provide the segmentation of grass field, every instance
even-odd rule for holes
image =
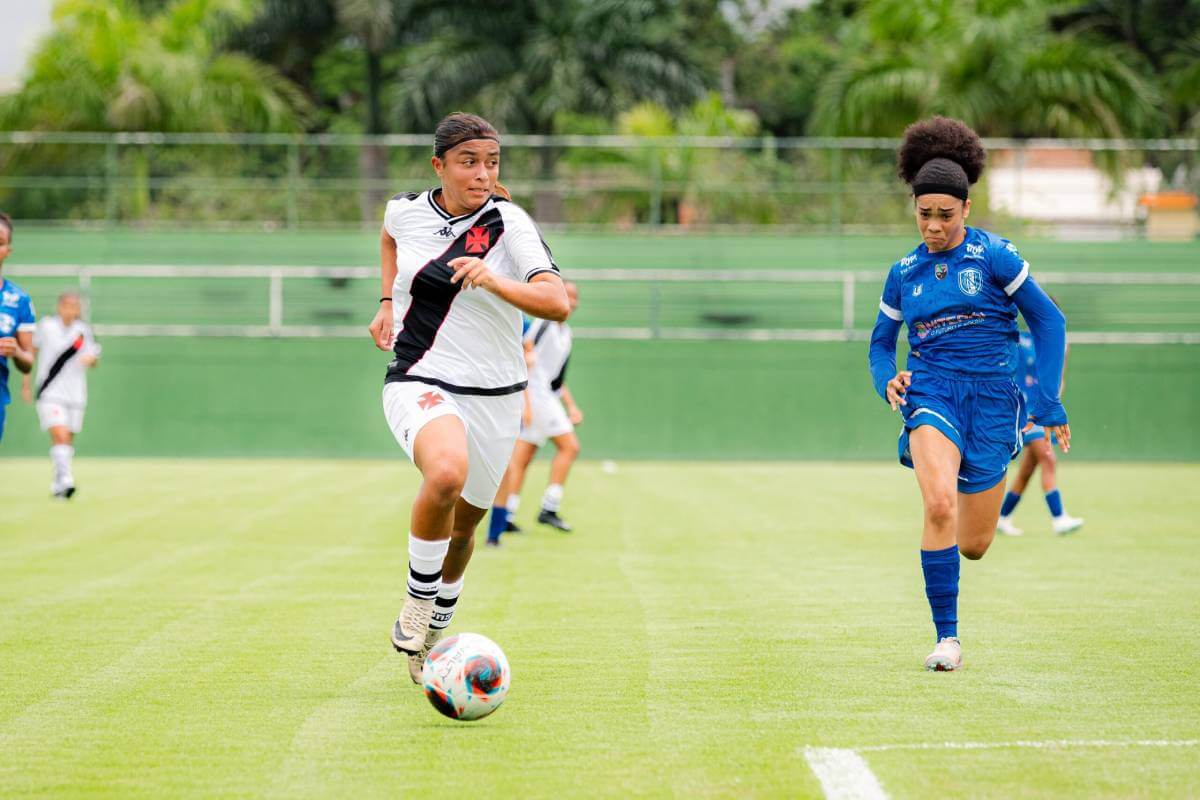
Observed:
[[[536,530],[475,556],[454,628],[488,634],[506,649],[515,676],[507,704],[492,717],[470,725],[443,719],[411,685],[386,635],[401,600],[406,520],[417,473],[399,458],[388,461],[219,461],[79,460],[77,499],[64,505],[50,502],[46,460],[0,460],[5,552],[0,568],[0,793],[6,796],[543,797],[584,796],[821,797],[810,748],[855,749],[889,797],[1188,797],[1200,793],[1200,650],[1194,489],[1200,465],[1070,464],[1062,486],[1071,511],[1089,519],[1079,536],[1054,538],[1035,496],[1017,510],[1026,537],[997,541],[983,562],[964,562],[960,614],[967,666],[957,674],[926,674],[919,666],[933,639],[916,556],[920,514],[912,474],[891,465],[620,463],[614,473],[585,462],[571,481],[564,512],[578,528],[570,537]],[[546,466],[534,471],[520,520],[529,523]]]

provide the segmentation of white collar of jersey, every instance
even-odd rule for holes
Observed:
[[[486,209],[492,201],[491,196],[478,208],[466,214],[456,216],[452,216],[435,200],[435,195],[443,190],[439,187],[434,187],[426,191],[426,197],[429,204],[443,219],[452,224],[468,219],[478,214]]]

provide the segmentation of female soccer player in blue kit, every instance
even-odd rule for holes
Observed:
[[[1058,392],[1065,350],[1065,318],[1029,273],[1029,266],[1010,242],[996,235],[964,225],[970,211],[969,187],[979,179],[987,156],[977,134],[960,121],[935,116],[908,126],[898,154],[898,174],[911,188],[917,225],[924,242],[888,270],[868,355],[875,389],[904,419],[898,447],[901,464],[914,468],[925,508],[921,558],[927,596],[937,633],[937,644],[924,663],[928,670],[947,671],[962,667],[962,650],[957,634],[957,606],[960,554],[975,561],[983,556],[994,538],[1009,461],[1021,451],[1021,431],[1027,425],[1025,402],[1013,378],[1018,338],[1017,311],[1026,319],[1036,345],[1038,384],[1030,393],[1028,419],[1055,434],[1064,453],[1070,446],[1070,432]],[[896,344],[902,321],[907,325],[910,350],[907,370],[896,372]]]

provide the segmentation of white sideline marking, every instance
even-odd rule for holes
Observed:
[[[832,748],[805,748],[805,757],[821,785],[825,795],[830,800],[887,800],[887,795],[865,761],[855,750]]]
[[[1023,748],[1034,749],[1100,747],[1195,747],[1200,745],[1200,739],[1181,740],[1069,740],[982,742],[906,743],[861,746],[857,748],[804,748],[804,756],[821,785],[827,800],[887,800],[888,796],[859,752],[880,752],[904,750],[974,750]]]
[[[1200,745],[1200,740],[1059,740],[1037,741],[983,742],[962,742],[889,744],[859,747],[855,750],[866,752],[879,752],[899,750],[959,750],[1029,748],[1035,749],[1052,748],[1091,747],[1192,747]]]

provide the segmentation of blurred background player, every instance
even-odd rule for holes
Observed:
[[[464,573],[473,552],[475,528],[493,502],[520,427],[523,391],[528,379],[522,351],[521,314],[565,320],[570,306],[557,268],[530,215],[510,201],[499,180],[500,136],[489,122],[474,115],[455,113],[444,118],[435,129],[432,163],[441,185],[422,192],[397,195],[387,205],[380,239],[383,298],[369,329],[379,349],[392,349],[395,355],[387,369],[382,395],[385,417],[396,439],[421,473],[422,481],[412,507],[408,546],[407,598],[390,634],[394,648],[407,656],[411,679],[419,684],[424,659],[449,624],[461,592]]]
[[[33,340],[37,360],[36,381],[36,407],[42,429],[48,432],[51,440],[50,456],[53,464],[53,479],[51,490],[55,497],[71,498],[76,490],[72,467],[74,452],[73,437],[81,431],[87,400],[87,370],[98,363],[101,348],[95,342],[91,328],[81,318],[81,298],[76,292],[65,292],[58,297],[57,314],[38,321]],[[29,394],[29,374],[23,377],[23,393]]]
[[[489,521],[489,528],[486,543],[491,546],[499,546],[502,533],[520,533],[521,529],[513,520],[520,497],[512,492],[512,471],[510,465],[505,471],[495,497]],[[532,341],[525,337],[533,323],[528,317],[523,318],[522,337],[524,356],[527,370],[531,375],[536,362]],[[528,385],[523,392],[523,408],[521,420],[522,429],[531,424],[533,418]]]
[[[1022,434],[1026,450],[1010,488],[1004,498],[997,526],[998,532],[1012,536],[1022,535],[1023,531],[1015,526],[1010,518],[1035,471],[1041,467],[1041,480],[1046,502],[1052,517],[1052,528],[1056,534],[1070,534],[1082,527],[1084,520],[1067,515],[1057,484],[1057,460],[1053,446],[1053,435],[1047,437],[1044,427],[1035,424]],[[1017,382],[1028,404],[1030,391],[1038,385],[1035,354],[1032,337],[1026,332],[1020,335],[1016,376]],[[1064,353],[1064,372],[1060,387],[1060,397],[1065,391],[1065,366],[1066,356]]]
[[[923,500],[924,520],[920,557],[937,640],[924,665],[928,670],[951,671],[962,666],[962,650],[956,629],[960,555],[980,560],[994,540],[1008,465],[1021,449],[1021,433],[1027,418],[1055,433],[1065,453],[1071,440],[1066,413],[1057,394],[1065,351],[1066,323],[1062,313],[1030,276],[1029,265],[1006,239],[965,225],[970,209],[969,188],[981,175],[987,157],[977,133],[958,120],[935,117],[908,126],[898,154],[898,174],[911,188],[915,217],[923,242],[889,269],[871,339],[869,361],[875,389],[904,419],[898,447],[901,464],[914,468]],[[1031,388],[1029,413],[1015,379],[1018,309],[1027,322],[1037,346],[1036,370],[1040,383]],[[896,372],[896,345],[901,323],[908,325],[910,370]]]
[[[0,274],[0,441],[3,436],[6,413],[11,397],[8,387],[9,368],[8,363],[10,357],[20,372],[28,374],[34,364],[33,336],[36,325],[36,317],[30,297],[24,290]],[[5,261],[12,251],[13,225],[10,218],[0,211],[0,272]]]
[[[533,418],[520,432],[505,479],[511,492],[506,505],[510,515],[519,507],[519,497],[528,468],[539,448],[549,440],[553,442],[556,452],[551,463],[549,483],[543,495],[538,522],[568,533],[572,529],[559,514],[564,492],[564,485],[572,465],[579,456],[581,446],[573,428],[583,421],[583,415],[564,382],[572,346],[571,330],[567,323],[538,320],[525,334],[526,341],[532,343],[536,365],[530,374],[528,394]],[[578,290],[576,284],[567,281],[566,286],[572,315],[578,306]]]

